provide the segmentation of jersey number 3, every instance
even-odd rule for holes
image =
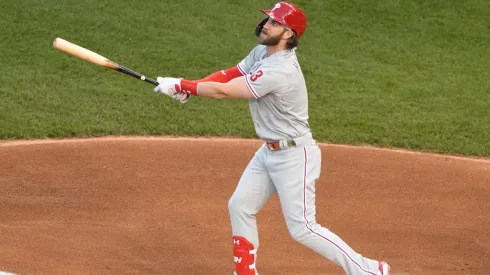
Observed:
[[[258,70],[256,73],[251,75],[250,79],[253,83],[254,82],[260,77],[263,75],[263,71],[262,70]]]

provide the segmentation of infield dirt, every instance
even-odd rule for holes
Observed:
[[[233,265],[231,235],[227,203],[243,170],[261,143],[255,140],[196,138],[109,137],[105,138],[31,141],[7,141],[0,144],[0,269],[20,274],[233,274]],[[490,196],[490,160],[457,157],[371,148],[321,144],[323,156],[321,177],[316,186],[317,221],[341,237],[361,254],[390,262],[395,273],[417,275],[487,275],[490,264],[490,209],[488,201]],[[276,195],[257,216],[261,243],[258,254],[258,271],[267,275],[326,275],[343,274],[340,268],[292,240],[287,230]]]

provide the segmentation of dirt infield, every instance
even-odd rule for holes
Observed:
[[[244,168],[261,142],[253,140],[190,138],[98,138],[100,139],[0,143],[0,270],[21,274],[182,274],[231,275],[233,268],[231,235],[227,203]],[[317,221],[337,234],[364,256],[390,261],[396,274],[439,275],[467,274],[485,275],[490,273],[490,161],[399,151],[322,144],[322,175],[317,185]],[[262,275],[341,275],[341,269],[290,239],[276,195],[257,216],[261,241],[257,264]]]

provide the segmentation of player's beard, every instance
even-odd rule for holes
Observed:
[[[283,34],[288,30],[285,30],[276,36],[272,36],[264,38],[263,37],[264,34],[263,33],[260,35],[258,40],[259,44],[269,46],[275,46],[279,44],[282,39]]]

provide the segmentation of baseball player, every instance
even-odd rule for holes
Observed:
[[[279,2],[270,10],[260,10],[268,16],[258,24],[255,31],[259,44],[240,62],[234,67],[214,73],[200,80],[192,80],[176,78],[157,78],[159,84],[154,91],[163,93],[183,103],[187,102],[189,95],[220,99],[238,98],[247,100],[257,136],[264,141],[244,171],[228,204],[231,223],[235,271],[235,275],[257,275],[256,263],[259,240],[256,220],[256,216],[273,194],[278,194],[286,223],[292,238],[340,266],[350,275],[388,275],[390,268],[389,264],[364,257],[352,249],[338,236],[316,222],[315,217],[315,183],[320,176],[321,164],[321,151],[312,136],[308,121],[308,99],[304,76],[295,51],[307,25],[307,20],[303,11],[295,5],[287,2]]]

